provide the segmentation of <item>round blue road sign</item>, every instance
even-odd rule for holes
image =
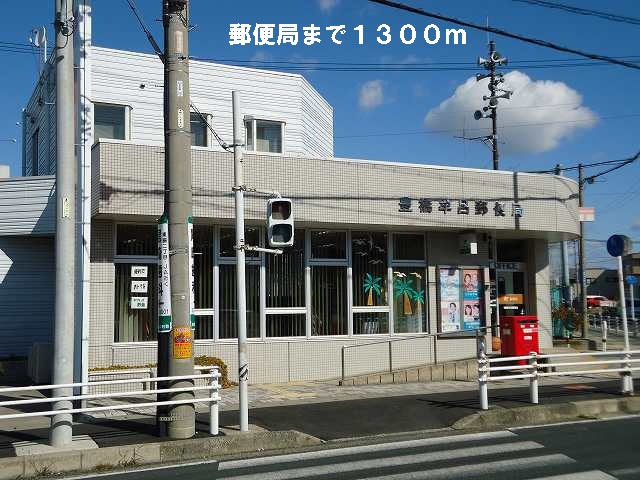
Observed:
[[[607,241],[607,250],[610,255],[614,257],[618,257],[627,254],[630,250],[631,242],[628,236],[622,235],[612,235]]]
[[[638,279],[637,277],[632,275],[628,275],[626,278],[626,280],[627,284],[632,285],[634,285],[638,283]]]

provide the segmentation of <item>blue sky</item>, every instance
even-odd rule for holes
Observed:
[[[198,26],[190,36],[191,55],[216,59],[319,62],[415,63],[472,62],[486,51],[487,33],[467,29],[467,45],[426,44],[421,34],[425,26],[433,22],[443,31],[454,26],[376,5],[363,0],[296,0],[258,1],[192,0],[192,23]],[[476,71],[409,72],[343,72],[314,70],[303,73],[334,107],[335,156],[491,168],[491,152],[480,143],[453,138],[463,132],[427,133],[431,130],[471,129],[479,126],[472,116],[474,109],[483,103],[470,84],[451,101],[433,112],[425,124],[426,115],[454,94]],[[588,67],[524,69],[508,78],[516,92],[513,99],[501,103],[505,141],[500,167],[527,171],[550,168],[559,162],[565,165],[629,157],[639,150],[640,104],[640,71],[616,66],[593,65]],[[411,4],[466,20],[498,27],[576,48],[612,56],[640,56],[640,27],[537,7],[510,0],[461,1],[441,0],[406,0]],[[606,239],[611,233],[625,233],[640,239],[640,160],[586,188],[586,204],[596,207],[596,222],[587,226],[587,238]],[[323,27],[346,24],[342,46],[331,43],[330,32],[322,31],[320,44],[290,46],[229,45],[229,23],[296,23],[300,28],[312,24]],[[36,79],[36,60],[32,54],[0,51],[5,64],[4,87],[0,92],[4,113],[0,119],[0,139],[20,138],[19,116]],[[149,52],[149,46],[124,0],[94,0],[94,43],[103,46]],[[8,21],[0,39],[4,42],[26,42],[31,27],[51,24],[53,1],[42,0],[6,5]],[[494,36],[499,51],[513,61],[556,61],[578,57]],[[640,1],[620,0],[610,2],[570,0],[572,4],[640,18]],[[162,38],[160,18],[161,0],[138,0],[140,11],[159,42]],[[0,142],[0,163],[10,163],[13,175],[20,173],[19,144]],[[397,34],[401,26],[410,22],[419,33],[413,45],[404,45]],[[377,27],[383,22],[391,26],[392,40],[387,46],[376,43]],[[359,45],[354,27],[364,25],[364,45]],[[601,250],[593,255],[592,264],[597,264],[604,255]],[[519,125],[531,123],[535,126],[508,127],[508,123]],[[465,135],[478,135],[477,131],[468,130]],[[459,112],[469,109],[468,118]]]

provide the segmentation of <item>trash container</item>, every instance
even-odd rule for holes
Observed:
[[[519,356],[527,355],[532,352],[539,353],[538,324],[538,320],[537,316],[500,316],[501,348],[501,354],[504,357]],[[527,360],[520,360],[516,362],[521,366],[527,364]]]

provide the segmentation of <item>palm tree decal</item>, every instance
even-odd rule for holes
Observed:
[[[372,307],[373,303],[373,292],[380,296],[382,292],[381,285],[382,277],[373,277],[371,274],[367,273],[363,284],[363,289],[365,294],[369,293],[368,294],[368,298],[367,305]]]
[[[411,304],[411,300],[414,299],[415,291],[412,286],[412,280],[410,279],[400,277],[396,279],[394,283],[395,295],[396,299],[403,298],[403,315],[413,315]]]

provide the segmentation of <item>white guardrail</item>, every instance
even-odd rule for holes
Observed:
[[[532,351],[529,355],[490,358],[486,355],[481,341],[478,350],[478,379],[481,410],[489,409],[488,392],[488,386],[489,382],[506,380],[529,379],[530,389],[530,400],[532,404],[538,404],[538,379],[542,377],[548,377],[621,373],[622,394],[633,394],[633,383],[632,372],[640,370],[640,358],[632,358],[640,355],[640,351],[617,351],[550,354],[538,354]],[[557,361],[576,357],[579,361]],[[563,370],[568,367],[578,367],[574,370]],[[517,365],[522,361],[527,361],[525,365]],[[593,357],[597,360],[580,360]],[[495,374],[499,372],[506,372],[506,374]],[[589,369],[595,366],[603,367]],[[555,370],[562,367],[562,371]]]
[[[18,387],[0,388],[0,395],[17,394],[47,390],[68,389],[82,389],[83,393],[78,395],[70,395],[2,401],[0,407],[18,407],[26,405],[48,404],[56,402],[68,402],[69,408],[61,408],[54,410],[12,413],[0,413],[0,422],[4,420],[43,416],[52,416],[64,413],[88,413],[119,410],[128,410],[161,406],[203,403],[209,404],[209,434],[218,436],[219,428],[220,374],[217,366],[195,368],[211,373],[179,376],[161,377],[154,377],[152,369],[138,369],[102,372],[93,372],[97,375],[105,375],[151,373],[149,378],[136,378],[53,385],[41,385]],[[147,401],[144,397],[141,402],[132,403],[131,401],[109,405],[73,408],[72,402],[84,402],[88,400],[128,398],[134,396],[147,396],[156,394],[156,401]],[[84,393],[90,387],[104,387],[136,384],[141,383],[146,386],[141,390],[103,393]],[[158,395],[174,393],[193,393],[193,398],[173,400],[158,400]],[[186,380],[191,381],[190,385],[176,387],[158,388],[157,383],[169,383]],[[196,391],[209,391],[209,396],[196,398]],[[206,380],[206,385],[195,385],[195,380]]]
[[[590,328],[594,330],[598,330],[602,333],[602,337],[605,344],[606,342],[607,334],[616,335],[624,335],[623,321],[621,317],[597,315],[589,315],[588,318]],[[629,334],[631,336],[638,337],[640,330],[640,319],[627,318],[627,322]]]

